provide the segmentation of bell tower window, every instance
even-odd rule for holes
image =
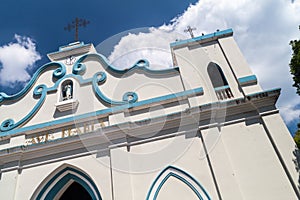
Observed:
[[[215,64],[217,63],[210,62],[207,69],[208,73],[209,76],[214,88],[216,88],[224,86],[228,86],[228,83],[226,79],[222,70],[219,65]]]
[[[218,100],[225,100],[234,97],[226,79],[223,72],[221,68],[218,64],[211,62],[210,62],[207,69],[209,77],[211,81],[217,96]]]

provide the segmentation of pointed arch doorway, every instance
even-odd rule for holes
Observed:
[[[69,200],[73,199],[88,200],[92,200],[92,198],[88,192],[82,185],[75,181],[74,182],[70,184],[70,185],[63,193],[59,198],[59,200]]]
[[[60,167],[48,176],[40,185],[34,193],[31,199],[38,200],[61,200],[72,199],[93,200],[102,200],[101,196],[95,184],[91,178],[87,174],[80,170],[74,167],[64,165],[64,166]]]

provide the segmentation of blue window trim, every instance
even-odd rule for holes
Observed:
[[[160,190],[167,180],[172,176],[176,178],[186,184],[189,188],[193,190],[193,191],[197,196],[200,200],[203,200],[203,198],[199,192],[190,182],[180,175],[173,172],[169,172],[163,179],[159,184],[154,194],[154,195],[153,199],[150,199],[150,196],[152,192],[160,177],[162,177],[168,170],[172,169],[181,173],[188,177],[201,189],[205,196],[208,200],[211,200],[210,196],[208,194],[204,188],[196,179],[186,172],[180,169],[173,166],[168,166],[158,175],[152,184],[146,198],[146,200],[156,200]]]
[[[58,182],[52,187],[45,197],[45,200],[52,200],[62,188],[65,184],[71,180],[73,180],[80,184],[89,194],[92,198],[94,200],[100,200],[102,199],[99,191],[98,190],[96,185],[91,178],[84,173],[76,169],[70,167],[66,167],[53,176],[42,188],[38,194],[36,200],[41,200],[41,198],[54,181]],[[77,176],[73,174],[68,173],[63,177],[59,180],[57,181],[58,177],[66,171],[70,171],[81,176],[85,178],[92,187],[91,189],[88,184],[83,180]],[[92,191],[95,190],[96,194]]]

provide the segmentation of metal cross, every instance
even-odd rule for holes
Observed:
[[[185,32],[189,32],[192,39],[193,38],[194,38],[193,30],[196,30],[196,28],[192,28],[191,26],[187,26],[187,29],[183,31]]]
[[[86,27],[86,25],[90,23],[89,21],[84,19],[80,19],[76,17],[74,21],[72,21],[70,25],[70,23],[63,29],[66,30],[70,31],[75,28],[75,41],[78,41],[78,28],[81,27]]]

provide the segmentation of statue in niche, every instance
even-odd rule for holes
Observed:
[[[70,81],[66,82],[66,83],[62,85],[62,99],[63,101],[68,100],[73,98],[73,85],[72,81]]]

